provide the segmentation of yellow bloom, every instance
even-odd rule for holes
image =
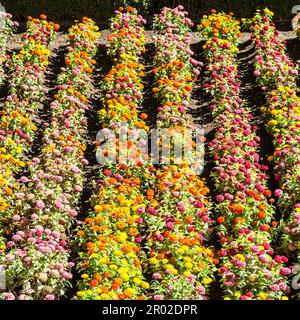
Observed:
[[[273,119],[272,121],[271,119],[268,123],[268,125],[276,126],[278,123],[278,121]]]
[[[84,296],[84,292],[83,291],[79,291],[76,293],[78,297],[83,297]]]
[[[110,296],[108,294],[104,293],[102,294],[101,295],[101,299],[106,300],[110,300]]]
[[[239,260],[241,261],[245,261],[245,257],[241,254],[237,254],[235,257]]]
[[[149,261],[150,264],[153,265],[157,264],[158,262],[159,261],[155,258],[150,258]]]
[[[145,289],[149,289],[150,286],[148,282],[143,281],[142,283],[142,287]]]
[[[142,282],[139,278],[134,278],[134,283],[139,286]]]
[[[118,273],[120,274],[124,274],[127,273],[128,269],[125,267],[121,267],[118,269]]]
[[[122,272],[121,277],[124,282],[128,282],[130,278],[128,274],[124,273],[123,274]]]
[[[192,263],[189,262],[185,263],[186,270],[187,269],[192,269],[193,266]]]
[[[206,285],[211,283],[212,281],[212,279],[210,278],[204,278],[203,281],[204,284]]]
[[[124,232],[122,233],[121,233],[119,237],[121,242],[125,242],[126,241],[128,237],[126,233]]]
[[[264,300],[265,300],[267,296],[266,295],[265,293],[261,292],[258,294],[259,298],[260,298]]]

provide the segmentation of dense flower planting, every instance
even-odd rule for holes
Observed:
[[[297,93],[298,68],[287,55],[287,47],[272,22],[273,13],[267,9],[257,12],[252,20],[244,20],[251,29],[255,52],[253,80],[257,80],[266,99],[260,109],[264,123],[273,140],[274,152],[269,156],[270,168],[261,162],[260,141],[249,104],[242,99],[239,60],[240,22],[230,14],[212,12],[203,17],[198,28],[204,44],[202,53],[206,62],[203,98],[191,93],[199,86],[199,77],[203,63],[195,59],[192,29],[193,24],[183,6],[179,5],[175,9],[165,8],[153,18],[153,30],[147,40],[144,18],[131,6],[120,7],[110,21],[110,31],[105,41],[109,61],[103,61],[101,35],[94,21],[86,17],[75,21],[66,35],[58,34],[59,25],[48,21],[44,13],[37,19],[29,16],[25,32],[18,35],[18,49],[11,50],[11,38],[18,25],[9,14],[0,14],[0,86],[7,82],[0,114],[0,278],[6,271],[6,289],[0,292],[0,300],[55,300],[69,298],[76,300],[207,300],[221,294],[225,300],[286,300],[294,296],[295,283],[300,261],[299,136],[300,102]],[[202,129],[189,113],[196,113],[197,99],[205,109],[207,98],[216,130],[214,138],[207,143],[212,169],[208,181],[203,177],[205,140]],[[66,41],[64,60],[58,74],[51,104],[47,107],[52,59],[56,45]],[[96,72],[104,76],[99,84],[100,100],[92,107],[96,85]],[[150,129],[153,125],[144,110],[152,107],[156,113],[156,134]],[[145,55],[148,41],[154,45],[154,57]],[[89,135],[99,128],[96,139],[91,143]],[[109,63],[110,71],[97,70],[106,64]],[[276,188],[268,176],[270,171],[276,180]],[[215,192],[210,196],[209,183],[214,185]],[[95,147],[92,160],[90,146]]]
[[[45,96],[45,89],[43,85],[45,81],[45,72],[49,62],[50,51],[49,46],[54,39],[59,26],[47,21],[45,16],[41,15],[41,19],[28,18],[27,31],[23,36],[21,42],[21,49],[12,55],[10,62],[11,81],[9,87],[9,94],[6,99],[2,113],[0,137],[1,147],[5,148],[7,153],[13,158],[8,161],[12,163],[12,170],[17,172],[20,166],[24,165],[21,160],[23,156],[30,148],[34,140],[36,129],[37,131],[36,120],[38,111]]]
[[[45,130],[41,154],[38,158],[33,158],[29,166],[30,172],[29,178],[24,176],[19,179],[19,190],[15,194],[15,199],[11,227],[14,231],[11,240],[7,242],[7,253],[1,257],[1,263],[6,267],[7,285],[9,292],[5,292],[0,296],[5,300],[18,299],[35,299],[54,300],[64,294],[72,277],[71,270],[74,264],[69,259],[69,234],[70,228],[77,215],[76,207],[83,187],[83,166],[88,163],[84,158],[85,143],[84,139],[87,123],[84,113],[88,108],[88,94],[92,71],[95,63],[94,57],[96,53],[100,35],[93,21],[87,18],[83,18],[82,22],[77,22],[69,31],[69,44],[64,67],[58,79],[57,92],[51,105],[52,115],[51,122]],[[47,42],[46,38],[40,41]]]
[[[48,47],[55,36],[56,31],[60,27],[51,22],[47,22],[46,16],[42,15],[40,19],[33,19],[29,17],[26,33],[23,36],[21,42],[21,50],[18,52],[14,52],[9,62],[11,74],[11,80],[9,83],[9,93],[3,106],[3,110],[1,113],[0,129],[1,189],[1,195],[0,206],[1,214],[0,223],[1,227],[0,232],[0,243],[2,246],[5,240],[5,235],[10,233],[9,220],[9,215],[12,215],[14,211],[12,204],[16,201],[13,190],[16,190],[17,186],[14,180],[13,173],[17,173],[25,167],[26,163],[23,158],[32,146],[37,128],[36,120],[38,111],[44,98],[44,91],[43,84],[45,80],[45,73],[50,53]],[[5,20],[5,23],[11,24]]]
[[[94,211],[89,213],[78,233],[80,250],[79,255],[80,259],[79,266],[81,274],[81,280],[78,285],[77,299],[115,300],[122,299],[145,299],[149,284],[144,277],[142,267],[142,261],[144,253],[141,246],[144,236],[143,228],[144,224],[143,216],[146,210],[145,183],[151,183],[150,176],[150,171],[155,169],[147,165],[143,158],[138,156],[137,151],[129,142],[124,143],[118,137],[120,130],[127,134],[135,135],[136,128],[148,129],[144,121],[146,114],[138,115],[138,109],[142,102],[143,92],[142,79],[144,75],[144,67],[139,59],[144,50],[144,19],[138,15],[135,9],[128,7],[125,11],[120,8],[111,22],[112,33],[109,37],[109,52],[116,62],[103,81],[104,108],[99,111],[100,126],[104,129],[109,129],[116,133],[115,143],[118,151],[128,147],[128,152],[132,157],[130,163],[122,164],[108,163],[101,167],[98,192],[93,201]],[[107,154],[108,150],[98,150],[99,156]]]
[[[209,200],[205,197],[209,191],[203,180],[199,178],[189,165],[187,153],[178,166],[175,159],[171,158],[171,164],[162,164],[156,175],[156,204],[149,207],[146,222],[148,229],[147,245],[150,251],[149,270],[153,279],[150,288],[153,293],[153,299],[206,299],[217,261],[211,248],[205,244],[208,239],[211,224]],[[195,67],[201,63],[192,58],[194,52],[190,49],[191,29],[192,23],[181,5],[174,9],[164,9],[160,15],[155,18],[155,27],[159,32],[156,41],[156,53],[154,61],[154,70],[157,86],[153,90],[157,96],[159,103],[157,128],[169,130],[172,142],[176,141],[184,145],[183,133],[194,128],[187,114],[187,110],[194,81],[199,71]],[[196,154],[200,161],[201,154]],[[189,145],[193,143],[189,140]]]
[[[251,123],[252,116],[239,95],[240,84],[235,56],[238,51],[239,22],[230,15],[213,13],[204,17],[199,29],[206,42],[204,47],[208,61],[207,71],[209,79],[206,87],[213,97],[211,108],[213,115],[218,126],[215,139],[209,144],[211,153],[215,161],[215,169],[212,174],[218,194],[216,198],[217,203],[216,207],[218,227],[218,233],[222,247],[219,253],[221,264],[219,271],[222,278],[222,285],[225,299],[275,299],[286,298],[285,294],[288,290],[284,277],[284,273],[290,273],[290,269],[283,267],[282,262],[286,262],[286,257],[282,256],[273,257],[273,250],[270,245],[272,239],[271,228],[269,224],[272,220],[274,211],[269,199],[271,193],[266,186],[267,177],[265,173],[266,167],[259,163],[258,146],[259,140]]]
[[[299,145],[300,141],[300,127],[299,123],[300,115],[300,101],[297,95],[297,88],[296,79],[298,72],[294,64],[287,56],[285,42],[278,37],[278,32],[272,22],[273,13],[266,9],[262,12],[258,12],[253,19],[252,32],[252,38],[255,44],[256,51],[255,64],[256,69],[254,73],[262,87],[265,93],[267,102],[265,106],[261,107],[261,110],[266,117],[266,124],[267,128],[273,137],[273,142],[275,150],[270,159],[274,164],[275,176],[279,183],[280,188],[275,191],[278,200],[277,204],[282,213],[281,230],[283,234],[282,239],[282,247],[285,253],[289,255],[299,263],[300,261],[300,191],[299,187],[300,171]]]

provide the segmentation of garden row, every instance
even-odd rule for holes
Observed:
[[[51,120],[44,133],[40,155],[28,163],[29,177],[24,176],[16,181],[18,190],[13,193],[14,197],[11,210],[12,220],[8,221],[11,234],[6,245],[8,253],[1,255],[1,264],[6,268],[7,292],[2,293],[2,299],[39,299],[52,300],[58,298],[64,294],[72,277],[71,270],[74,264],[70,261],[70,229],[77,215],[75,208],[79,200],[83,185],[83,167],[87,162],[83,156],[85,148],[84,134],[87,126],[85,112],[88,108],[88,100],[86,96],[89,90],[91,75],[95,62],[93,58],[96,54],[99,37],[98,29],[90,19],[84,17],[82,21],[69,29],[69,41],[68,52],[65,58],[65,66],[62,70],[57,82],[57,92],[51,105]],[[18,81],[22,75],[20,86],[14,85],[4,110],[8,112],[8,105],[13,106],[14,101],[19,101],[15,105],[29,114],[27,118],[29,125],[36,115],[38,103],[43,95],[43,86],[44,74],[50,52],[47,48],[51,41],[57,28],[54,24],[47,23],[44,16],[41,20],[32,19],[28,24],[28,28],[24,38],[24,44],[14,61],[14,65],[18,74],[14,79]],[[18,140],[18,145],[24,146],[32,140],[31,130],[26,132],[26,137],[23,129],[24,144]],[[14,110],[16,117],[21,117],[21,110]],[[24,123],[23,128],[27,128]]]
[[[253,19],[252,36],[256,51],[255,75],[265,94],[266,98],[266,105],[260,109],[265,116],[265,120],[266,126],[273,138],[273,143],[275,151],[269,160],[274,163],[275,177],[279,184],[280,189],[276,189],[275,193],[278,198],[277,206],[280,210],[282,218],[280,226],[281,238],[280,245],[284,253],[291,257],[294,263],[300,263],[300,188],[299,190],[300,166],[299,148],[300,138],[300,100],[297,94],[297,79],[298,71],[294,64],[286,55],[286,45],[280,38],[272,20],[273,13],[266,9],[262,12],[258,12]]]
[[[240,85],[236,57],[238,50],[240,31],[239,22],[231,15],[213,13],[204,17],[199,29],[206,42],[204,48],[208,63],[207,69],[208,81],[205,86],[207,91],[212,94],[213,100],[211,106],[212,114],[218,126],[215,139],[209,143],[209,148],[214,160],[215,166],[212,176],[217,192],[215,209],[218,216],[218,235],[220,239],[221,249],[218,253],[220,257],[220,270],[225,299],[275,299],[286,298],[285,293],[289,290],[286,281],[285,274],[290,273],[290,269],[283,266],[283,262],[287,262],[287,257],[275,255],[271,244],[273,233],[270,224],[273,218],[274,210],[270,200],[271,193],[267,186],[266,167],[259,162],[259,138],[256,134],[256,129],[251,123],[252,116],[244,101],[240,97]]]

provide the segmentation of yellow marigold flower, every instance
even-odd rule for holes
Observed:
[[[139,278],[134,278],[134,283],[139,286],[142,282]]]
[[[149,261],[150,264],[153,265],[157,264],[158,262],[159,261],[155,258],[150,258]]]
[[[258,295],[260,299],[265,300],[267,297],[265,293],[261,292],[258,294]]]
[[[185,267],[188,269],[192,269],[193,266],[192,263],[188,262],[186,264],[185,262]]]
[[[124,273],[123,274],[122,272],[121,277],[124,282],[128,282],[130,278],[128,274]]]
[[[124,232],[122,233],[121,233],[119,237],[121,242],[125,242],[126,241],[128,237],[126,233]]]
[[[239,260],[241,261],[245,261],[245,257],[241,254],[237,254],[235,257]]]
[[[275,126],[278,124],[278,121],[274,119],[272,121],[271,119],[268,123],[268,125]]]
[[[182,274],[187,277],[191,275],[190,271],[186,271]]]
[[[84,292],[83,291],[79,291],[75,294],[79,297],[83,297],[84,296]]]
[[[142,287],[145,289],[149,289],[150,286],[148,282],[143,281],[142,283]]]
[[[108,294],[104,293],[101,294],[101,299],[106,300],[110,300],[110,296]]]
[[[212,279],[210,278],[204,278],[203,281],[204,284],[206,285],[211,283],[212,281]]]
[[[112,264],[109,266],[110,269],[117,270],[118,268],[116,265]]]

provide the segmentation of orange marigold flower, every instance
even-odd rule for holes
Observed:
[[[97,280],[91,280],[90,283],[91,286],[94,287],[98,286],[98,284],[99,284]]]
[[[217,222],[220,223],[224,223],[225,219],[223,216],[221,216],[217,218]]]

